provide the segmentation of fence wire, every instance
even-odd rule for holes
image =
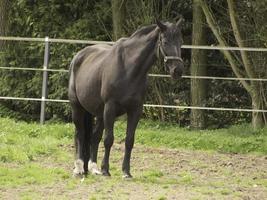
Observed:
[[[42,42],[57,43],[80,44],[86,44],[90,45],[99,44],[107,44],[111,45],[115,42],[99,41],[84,40],[62,39],[56,39],[45,37],[47,38],[37,38],[15,37],[0,37],[0,40],[12,41],[35,42]],[[239,108],[208,107],[187,106],[171,105],[143,104],[146,107],[164,108],[177,109],[189,109],[212,110],[223,111],[246,112],[262,112],[266,114],[267,110],[258,110]],[[211,46],[203,46],[187,45],[183,45],[182,48],[187,49],[215,50],[240,51],[263,52],[267,52],[267,48],[258,48],[246,47],[242,48],[238,47]],[[228,77],[206,76],[192,76],[186,75],[188,76],[182,76],[182,78],[189,79],[199,79],[218,80],[241,81],[241,80],[250,81],[261,81],[265,82],[267,79],[263,78],[244,78]],[[28,101],[51,102],[68,103],[68,100],[56,99],[50,99],[42,97],[43,98],[32,98],[16,97],[0,96],[0,99],[5,100],[13,100]],[[49,69],[45,67],[43,68],[16,67],[0,67],[0,69],[5,70],[24,70],[31,71],[54,72],[60,72],[67,73],[69,70],[61,69]],[[150,77],[170,78],[170,75],[160,74],[149,74]]]
[[[238,108],[230,108],[212,107],[207,107],[189,106],[184,106],[166,105],[147,104],[144,104],[144,107],[151,107],[160,108],[179,109],[192,109],[207,110],[226,111],[245,112],[258,112],[267,113],[267,110],[261,110],[253,109],[255,110],[250,109]],[[48,102],[52,102],[65,103],[69,103],[69,100],[55,99],[34,98],[13,97],[4,97],[0,96],[0,99],[7,100],[14,100],[27,101],[31,101]]]
[[[209,76],[193,76],[185,75],[181,77],[183,78],[190,79],[203,79],[220,80],[238,81],[242,80],[249,81],[260,81],[264,82],[267,81],[267,79],[261,78],[245,78],[227,77]],[[59,72],[68,73],[69,71],[70,70],[58,69],[49,69],[37,68],[19,67],[0,67],[0,69],[6,70],[10,70],[35,71],[40,71],[55,72]],[[166,74],[151,74],[151,73],[147,76],[154,77],[167,78],[171,78],[171,76]]]

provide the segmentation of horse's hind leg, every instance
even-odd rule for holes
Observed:
[[[89,141],[85,141],[87,140],[85,139],[89,137],[88,132],[86,132],[85,120],[86,112],[80,105],[76,103],[71,103],[72,109],[72,117],[75,127],[75,141],[76,155],[76,159],[74,163],[74,167],[73,174],[75,176],[81,175],[87,171],[87,165],[86,160],[88,160],[89,156]]]
[[[101,174],[101,173],[97,167],[97,157],[99,144],[101,140],[103,133],[104,125],[103,118],[99,118],[99,116],[96,120],[96,122],[91,139],[90,143],[91,145],[90,155],[90,159],[88,167],[90,172],[93,174]]]
[[[93,129],[93,117],[90,113],[86,112],[84,119],[85,128],[84,143],[83,147],[84,163],[84,171],[86,175],[88,172],[88,165],[90,157],[90,145],[91,137]]]

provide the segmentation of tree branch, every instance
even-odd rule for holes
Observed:
[[[209,9],[205,0],[200,0],[200,2],[201,6],[206,18],[208,24],[219,43],[220,46],[227,46],[227,44],[223,37],[220,33],[218,28],[217,27],[214,17],[213,17],[211,12]],[[244,76],[242,72],[240,71],[234,58],[230,53],[229,51],[225,50],[221,50],[221,51],[224,55],[230,64],[231,67],[233,71],[238,78],[243,78]],[[251,91],[251,87],[246,81],[242,80],[240,81],[247,91],[249,92]]]
[[[241,37],[235,17],[235,13],[233,1],[231,0],[227,0],[229,10],[229,14],[231,23],[233,30],[234,36],[239,47],[241,47],[241,48],[245,46]],[[246,51],[242,51],[242,50],[240,51],[243,64],[245,69],[248,76],[248,77],[252,78],[256,78],[255,74],[252,68],[252,65],[249,59]]]

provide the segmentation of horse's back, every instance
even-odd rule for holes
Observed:
[[[97,44],[99,45],[95,45],[89,46],[79,51],[74,57],[72,62],[74,62],[74,65],[72,66],[74,71],[75,71],[81,66],[84,61],[91,57],[92,58],[94,58],[104,56],[102,55],[106,53],[106,51],[110,50],[112,46],[103,44]]]
[[[86,47],[78,52],[74,57],[71,62],[70,67],[69,73],[73,78],[70,79],[70,81],[74,81],[77,75],[77,73],[81,68],[82,66],[89,67],[94,65],[93,61],[101,60],[101,58],[103,58],[107,51],[108,51],[112,48],[111,47],[110,45],[101,44],[97,44],[99,45],[95,45]],[[92,64],[86,65],[86,63],[90,63]]]

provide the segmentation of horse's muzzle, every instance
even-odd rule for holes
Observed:
[[[175,67],[170,70],[170,74],[173,79],[177,79],[181,78],[181,77],[183,73],[183,70],[184,68],[182,64],[181,66]]]

